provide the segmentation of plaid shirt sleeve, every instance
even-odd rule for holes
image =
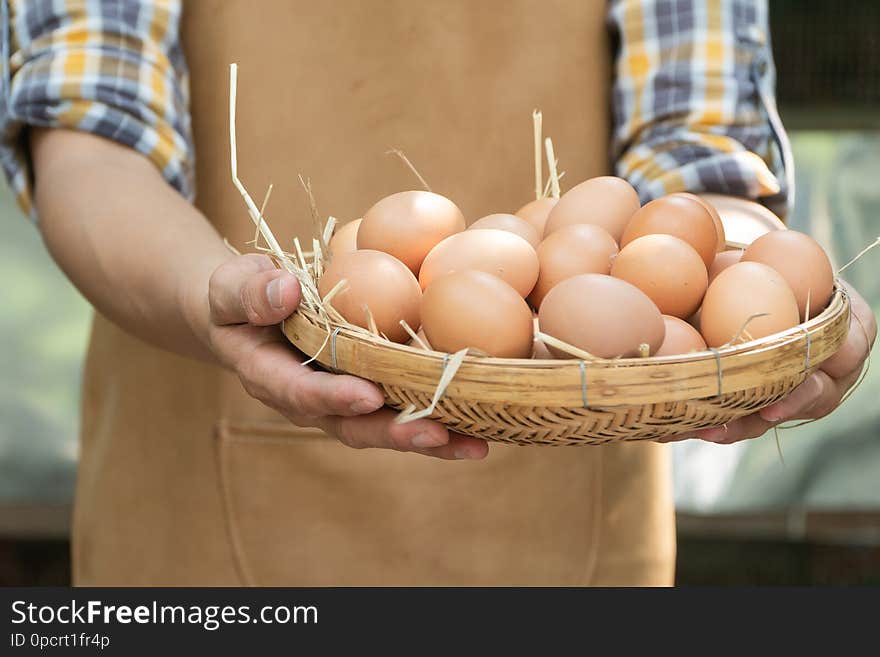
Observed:
[[[179,38],[181,0],[0,0],[3,16],[2,96],[0,100],[0,163],[22,209],[34,217],[31,199],[32,182],[25,130],[26,126],[59,127],[89,132],[121,143],[143,154],[158,167],[167,182],[189,199],[194,194],[194,154],[188,109],[187,72]]]
[[[776,111],[774,95],[775,73],[769,41],[767,0],[612,0],[609,9],[610,28],[615,41],[612,152],[617,174],[629,180],[639,192],[643,202],[674,191],[713,192],[759,200],[780,216],[785,216],[792,194],[793,172],[787,139]]]

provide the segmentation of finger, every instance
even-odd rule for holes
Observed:
[[[852,314],[850,325],[847,337],[841,348],[821,364],[820,369],[825,372],[833,378],[840,378],[848,375],[854,371],[860,370],[869,350],[869,345],[865,331]]]
[[[719,444],[731,444],[742,440],[759,437],[768,431],[775,424],[764,420],[757,412],[749,415],[733,420],[722,426],[700,430],[695,433],[693,437],[709,442]]]
[[[327,418],[327,432],[349,446],[360,449],[374,447],[406,451],[439,447],[449,444],[449,434],[445,427],[438,423],[423,419],[401,424],[395,422],[396,413],[389,409],[384,409],[359,418]]]
[[[665,436],[655,439],[655,442],[662,443],[670,443],[679,442],[691,439],[695,437],[693,433],[686,433],[682,434],[677,434],[673,435]]]
[[[296,309],[301,297],[300,285],[296,277],[288,272],[277,269],[266,255],[249,254],[231,259],[216,270],[209,281],[209,301],[212,321],[218,325],[249,323],[255,326],[267,326],[277,324],[287,317]]]
[[[285,343],[265,342],[255,347],[252,351],[242,354],[235,366],[248,393],[296,422],[328,416],[349,416],[370,413],[382,407],[384,403],[384,394],[375,384],[351,375],[335,375],[324,372],[318,372],[303,364],[295,353]]]
[[[821,369],[826,372],[833,378],[840,378],[860,369],[876,337],[877,325],[872,309],[856,290],[844,282],[849,294],[851,305],[851,314],[849,330],[846,340],[839,350],[821,365]]]
[[[487,441],[477,438],[450,433],[449,443],[440,447],[418,450],[412,450],[419,454],[449,460],[477,460],[485,458],[489,449]]]
[[[474,438],[468,438],[454,434],[450,435],[447,429],[437,422],[423,419],[401,424],[395,422],[396,413],[387,408],[368,415],[360,417],[327,418],[324,429],[345,444],[357,448],[383,448],[401,451],[414,451],[419,453],[443,458],[472,459],[484,458],[488,449],[484,441]]]
[[[836,404],[842,394],[835,382],[828,374],[821,370],[815,372],[809,376],[785,398],[760,410],[759,414],[764,420],[774,423],[798,417],[810,417],[810,411],[819,406],[823,407]]]
[[[789,419],[819,419],[829,414],[839,406],[844,396],[858,379],[861,373],[861,368],[854,371],[847,376],[840,379],[833,380],[834,384],[832,388],[804,412],[794,415]]]
[[[858,317],[864,327],[868,337],[869,342],[873,347],[877,334],[877,320],[872,308],[864,298],[848,283],[844,281],[843,284],[847,291],[850,297],[852,313]]]
[[[376,385],[352,375],[339,375],[314,370],[301,365],[302,374],[292,377],[282,397],[284,404],[297,415],[308,418],[316,418],[326,416],[351,416],[371,413],[381,408],[384,404],[384,395]]]

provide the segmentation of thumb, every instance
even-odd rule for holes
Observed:
[[[301,298],[301,290],[297,278],[288,272],[277,269],[267,256],[251,254],[233,258],[222,265],[212,274],[209,284],[209,300],[212,321],[219,325],[247,323],[256,326],[268,326],[277,324],[294,312]]]

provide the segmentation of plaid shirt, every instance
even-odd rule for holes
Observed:
[[[182,9],[180,0],[0,0],[3,11],[3,90],[0,107],[0,162],[21,207],[33,216],[28,152],[23,129],[26,125],[69,128],[97,134],[129,146],[149,158],[172,186],[191,199],[194,194],[194,151],[189,118],[187,70],[181,46],[179,24]]]
[[[615,57],[613,100],[614,120],[613,155],[617,173],[635,185],[643,201],[676,191],[713,192],[761,200],[780,215],[786,214],[793,190],[793,171],[789,146],[774,104],[775,71],[770,46],[766,0],[618,0],[610,2],[609,23],[619,45]]]
[[[674,191],[708,191],[760,199],[782,215],[791,189],[786,138],[776,115],[773,98],[774,70],[767,35],[767,0],[611,0],[607,22],[615,40],[612,155],[617,173],[635,185],[644,201]],[[91,132],[124,144],[147,156],[174,188],[191,200],[194,194],[194,154],[187,100],[187,72],[180,41],[181,0],[0,0],[3,11],[3,74],[0,98],[0,162],[21,206],[31,214],[31,176],[23,128],[27,125],[61,127]]]

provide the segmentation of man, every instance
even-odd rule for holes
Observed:
[[[645,199],[679,190],[728,194],[744,209],[759,200],[777,209],[786,205],[784,135],[773,127],[772,66],[766,35],[766,2],[746,1],[495,2],[339,2],[203,0],[196,2],[119,0],[94,3],[10,1],[10,76],[3,117],[3,164],[23,207],[30,209],[54,258],[97,310],[84,383],[82,450],[73,535],[74,577],[77,584],[671,584],[674,559],[674,528],[665,447],[655,444],[560,450],[491,446],[426,420],[395,426],[378,388],[367,381],[310,370],[282,338],[276,326],[300,301],[297,281],[258,255],[232,256],[222,239],[242,246],[253,231],[228,178],[227,64],[239,61],[239,171],[253,191],[276,181],[269,217],[277,235],[310,237],[311,227],[295,173],[310,175],[324,211],[353,219],[383,195],[412,186],[405,174],[376,156],[391,144],[403,146],[437,190],[453,198],[470,218],[520,205],[530,189],[530,109],[541,107],[571,182],[608,172],[610,147],[618,174],[630,179]],[[700,434],[720,443],[756,436],[781,419],[827,414],[858,373],[876,329],[863,301],[853,298],[869,337],[855,325],[845,348],[787,399],[751,417]]]

